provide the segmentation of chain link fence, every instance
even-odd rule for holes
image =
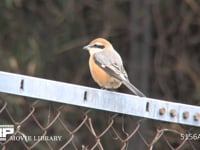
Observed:
[[[179,125],[170,123],[166,123],[137,117],[90,109],[69,105],[45,101],[7,94],[1,94],[0,103],[0,120],[1,124],[14,125],[15,132],[7,137],[6,141],[1,141],[1,149],[57,149],[76,149],[74,150],[83,149],[81,150],[104,149],[114,150],[121,149],[153,149],[172,150],[176,149],[187,150],[191,149],[195,150],[200,149],[200,129],[196,127]]]

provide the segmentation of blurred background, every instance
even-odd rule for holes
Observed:
[[[67,0],[36,0],[32,1],[22,0],[2,0],[0,3],[0,70],[28,75],[60,81],[92,87],[99,88],[95,82],[93,81],[89,72],[88,61],[89,54],[81,48],[86,45],[95,38],[102,37],[109,40],[122,57],[131,82],[139,89],[149,97],[196,105],[200,105],[200,0],[154,0],[150,1],[146,0]],[[127,93],[131,93],[128,89],[123,86],[117,91]],[[15,112],[19,111],[16,107]],[[46,107],[48,112],[49,107]]]
[[[181,1],[175,0],[155,0],[151,1],[139,0],[111,0],[107,1],[99,0],[60,0],[56,1],[52,0],[36,0],[32,1],[20,0],[3,0],[0,5],[0,70],[24,74],[46,78],[88,86],[98,87],[89,74],[88,61],[89,54],[81,49],[93,39],[99,37],[104,37],[110,41],[123,58],[125,67],[129,75],[130,80],[134,84],[149,97],[160,98],[171,101],[176,101],[181,100],[181,102],[193,104],[199,104],[200,90],[200,1],[196,0],[185,0]],[[123,86],[119,91],[129,93],[129,91]]]

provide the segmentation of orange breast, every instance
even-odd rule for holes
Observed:
[[[112,89],[118,88],[121,84],[120,82],[109,75],[94,62],[93,56],[90,56],[89,63],[90,71],[93,78],[97,84],[101,87],[105,88]]]

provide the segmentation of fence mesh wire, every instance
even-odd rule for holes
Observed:
[[[111,150],[124,149],[153,149],[172,150],[176,149],[187,150],[195,150],[200,149],[200,129],[196,127],[179,125],[170,123],[168,123],[125,115],[85,108],[39,100],[6,94],[0,94],[0,124],[13,124],[15,128],[15,132],[14,133],[15,137],[31,137],[31,140],[13,139],[9,136],[6,141],[1,141],[1,149],[71,149],[80,149],[84,150],[97,149],[107,149]],[[48,137],[48,139],[33,139],[33,137]],[[56,137],[61,136],[61,141]]]

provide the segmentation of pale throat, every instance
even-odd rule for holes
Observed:
[[[104,51],[102,49],[94,48],[93,48],[89,50],[89,54],[92,55],[99,52]]]

